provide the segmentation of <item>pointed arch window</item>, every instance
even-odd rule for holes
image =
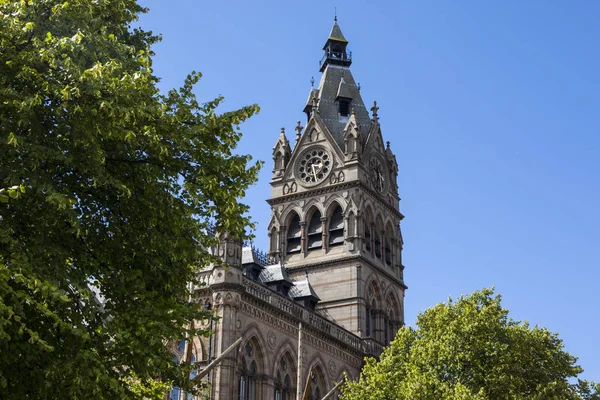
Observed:
[[[365,222],[364,226],[365,238],[365,247],[367,252],[371,252],[371,234],[369,224],[368,222]]]
[[[318,249],[322,248],[323,242],[322,233],[323,235],[323,229],[321,219],[321,215],[319,211],[315,211],[310,220],[307,233],[307,239],[308,237],[307,246],[308,250]]]
[[[382,255],[381,250],[381,242],[380,235],[377,229],[376,229],[374,233],[374,246],[375,254],[377,258],[381,258]]]
[[[300,252],[301,251],[302,229],[300,223],[300,219],[298,215],[294,213],[294,215],[290,222],[287,234],[287,245],[286,250],[288,254]]]
[[[384,253],[385,259],[385,263],[389,266],[393,265],[392,264],[392,255],[391,251],[390,242],[389,238],[386,236],[384,240],[384,249],[385,255]]]
[[[376,305],[375,300],[371,301],[370,317],[370,321],[371,329],[370,336],[373,337],[375,336],[376,322]]]
[[[337,205],[331,217],[329,224],[329,246],[331,247],[341,245],[344,243],[344,221],[341,206]]]
[[[320,368],[317,368],[316,371],[313,371],[312,375],[307,378],[311,379],[310,398],[312,400],[321,400],[324,394],[324,378]]]
[[[369,296],[369,302],[367,303],[366,314],[366,337],[374,337],[374,333],[376,325],[376,315],[375,311],[376,307],[376,303],[372,292],[370,292],[368,298]]]
[[[178,387],[173,387],[169,392],[167,396],[168,400],[193,400],[194,396],[190,393],[186,393],[185,391]],[[185,346],[186,342],[182,340],[177,343],[176,348],[176,353],[174,356],[174,362],[178,365],[185,356]],[[190,362],[192,365],[196,363],[196,358],[194,353],[192,351]],[[192,370],[189,376],[191,380],[197,376],[197,370]]]
[[[257,374],[257,363],[255,359],[256,355],[253,343],[248,342],[244,348],[244,356],[242,357],[240,375],[238,381],[238,400],[257,400],[257,382],[256,378]]]
[[[293,391],[291,378],[289,368],[290,370],[289,360],[286,360],[287,356],[280,359],[278,366],[277,377],[275,384],[275,391],[274,400],[293,400]]]

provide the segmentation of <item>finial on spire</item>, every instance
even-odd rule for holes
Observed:
[[[357,85],[358,92],[359,91],[361,90],[361,86],[359,82]]]
[[[297,133],[296,134],[296,143],[298,143],[301,137],[301,133],[303,128],[300,121],[298,121],[295,129]]]
[[[285,129],[283,126],[281,129],[281,136],[285,136]]]
[[[311,82],[311,88],[314,88],[314,84],[315,82],[314,77],[311,77],[310,84]]]
[[[356,111],[355,107],[352,107],[351,114],[354,115],[355,115]]]
[[[373,118],[373,121],[376,122],[378,121],[378,112],[379,108],[376,101],[374,101],[373,106],[374,107],[371,107],[372,114]]]
[[[387,141],[387,149],[390,149],[390,141]]]
[[[334,22],[337,22],[337,7],[334,7]]]

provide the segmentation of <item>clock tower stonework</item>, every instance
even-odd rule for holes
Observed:
[[[384,145],[376,102],[367,110],[351,72],[351,53],[346,52],[348,44],[336,20],[323,48],[324,55],[320,65],[321,78],[318,87],[311,88],[303,110],[306,115],[305,128],[299,120],[292,147],[283,129],[273,148],[274,165],[269,202],[273,213],[269,224],[269,255],[284,267],[293,280],[308,278],[318,298],[317,311],[344,328],[376,346],[387,345],[404,322],[404,295],[407,288],[403,279],[401,219],[397,181],[398,166],[389,141]]]

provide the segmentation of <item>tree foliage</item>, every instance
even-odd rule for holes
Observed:
[[[164,343],[204,332],[191,329],[190,321],[207,317],[203,308],[188,302],[189,284],[195,278],[194,269],[212,261],[206,250],[215,240],[206,230],[211,221],[218,221],[218,228],[240,236],[249,222],[244,215],[248,208],[237,200],[256,179],[259,163],[252,163],[250,156],[233,153],[241,135],[238,125],[259,110],[256,105],[221,114],[216,111],[222,97],[200,105],[192,91],[201,74],[191,72],[180,89],[163,94],[157,89],[158,78],[153,75],[151,46],[160,38],[131,25],[144,10],[135,0],[0,0],[0,398],[114,399],[139,397],[130,382],[152,388],[155,378],[185,387],[189,371],[175,364]]]
[[[493,290],[485,289],[444,304],[438,304],[418,316],[415,329],[406,327],[400,330],[391,345],[385,349],[379,360],[368,359],[358,382],[347,382],[343,390],[343,398],[348,400],[379,399],[416,399],[481,400],[510,399],[530,400],[555,399],[559,400],[592,399],[599,400],[598,385],[583,381],[570,383],[582,370],[576,363],[576,358],[564,351],[562,342],[554,332],[509,319],[507,310],[502,308],[500,295],[494,296]]]

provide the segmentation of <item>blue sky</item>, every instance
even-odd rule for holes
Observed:
[[[195,90],[200,100],[205,101],[224,94],[223,111],[258,102],[262,111],[242,127],[244,137],[238,149],[266,162],[258,184],[251,188],[245,201],[258,225],[256,245],[267,249],[266,231],[270,210],[265,200],[270,194],[271,149],[283,125],[292,139],[296,121],[305,119],[302,110],[309,91],[311,77],[319,79],[318,63],[337,8],[338,21],[353,53],[352,71],[367,105],[377,99],[384,138],[390,141],[399,163],[399,191],[402,199],[405,276],[408,287],[405,309],[407,324],[413,324],[418,313],[439,302],[494,285],[514,319],[525,320],[559,333],[568,351],[579,357],[585,378],[600,380],[600,347],[598,343],[600,323],[600,177],[600,23],[600,2],[590,1],[385,1],[312,1],[173,1],[141,0],[151,11],[139,21],[143,27],[163,35],[163,41],[155,47],[155,73],[162,78],[161,89],[179,87],[190,70],[202,71],[204,77]]]

